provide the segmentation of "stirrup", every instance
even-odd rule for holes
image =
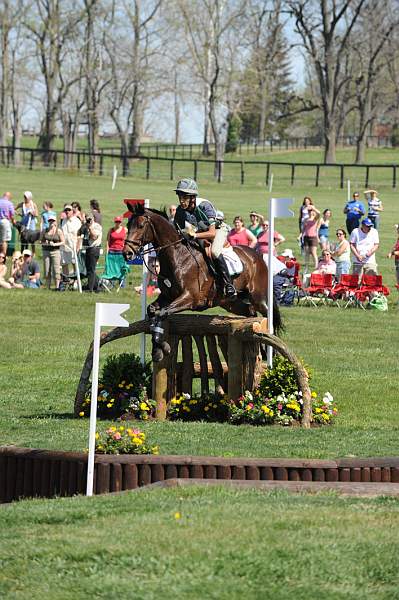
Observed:
[[[235,297],[237,296],[237,292],[235,288],[232,284],[228,283],[225,285],[224,292],[226,297],[230,298]]]

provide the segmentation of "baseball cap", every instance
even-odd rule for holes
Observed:
[[[114,218],[114,222],[121,222],[123,221],[123,217],[121,216],[117,216]]]
[[[366,226],[371,227],[373,226],[373,222],[370,218],[366,217],[368,218],[364,218],[361,223]]]
[[[281,255],[282,256],[289,258],[294,258],[294,255],[292,250],[288,248],[284,250]]]
[[[24,255],[22,256],[32,256],[32,252],[28,249],[25,249],[22,254]]]
[[[64,206],[64,210],[73,210],[72,206],[69,204],[67,204]]]
[[[31,191],[25,191],[24,193],[24,197],[29,200],[32,200],[33,199],[33,195]]]
[[[54,215],[49,215],[48,218],[49,223],[51,221],[56,221],[56,216]]]

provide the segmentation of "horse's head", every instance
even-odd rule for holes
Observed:
[[[133,260],[144,246],[152,242],[153,242],[153,228],[151,225],[151,218],[143,205],[143,204],[128,204],[127,205],[130,215],[128,225],[128,231],[123,250],[123,254],[126,260]]]

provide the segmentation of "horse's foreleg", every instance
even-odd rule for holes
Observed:
[[[180,312],[184,310],[188,310],[193,308],[193,302],[191,294],[189,291],[186,291],[178,297],[169,304],[162,307],[159,311],[157,316],[161,319],[167,318],[169,315],[174,314]]]
[[[152,303],[147,307],[147,315],[149,319],[151,319],[155,317],[159,311],[161,309],[165,306],[167,305],[167,300],[161,293],[160,296]]]

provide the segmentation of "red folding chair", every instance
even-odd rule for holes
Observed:
[[[332,293],[333,287],[333,274],[320,274],[312,273],[310,277],[310,286],[304,289],[305,295],[303,303],[312,305],[316,307],[320,304],[326,304],[326,300],[333,297]]]
[[[344,308],[351,306],[356,305],[357,299],[355,293],[358,289],[359,285],[359,276],[356,274],[342,274],[339,282],[334,286],[332,294],[338,306],[341,306],[339,302],[340,300],[344,302],[343,303]]]
[[[390,289],[383,285],[383,284],[381,275],[363,275],[360,283],[359,288],[355,293],[355,295],[362,308],[365,308],[364,304],[369,302],[372,297],[377,294],[382,294],[387,297],[390,293]]]

